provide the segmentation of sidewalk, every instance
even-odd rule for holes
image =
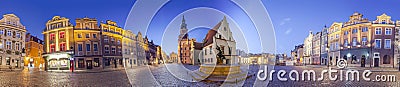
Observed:
[[[63,73],[96,73],[107,72],[118,71],[125,70],[125,68],[105,68],[107,69],[92,70],[75,70],[72,72],[69,70],[62,70],[48,71],[46,72],[50,72]]]

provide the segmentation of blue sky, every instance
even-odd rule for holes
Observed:
[[[355,12],[359,12],[365,15],[364,17],[374,21],[378,15],[385,13],[390,16],[392,16],[392,20],[400,20],[400,6],[399,8],[400,1],[396,0],[382,0],[378,1],[370,0],[298,0],[262,0],[270,16],[275,29],[277,47],[277,52],[282,53],[289,53],[291,49],[293,49],[295,45],[303,43],[304,38],[306,37],[309,31],[317,32],[321,30],[325,25],[329,26],[334,22],[343,22],[347,21],[350,15]],[[38,1],[32,0],[2,0],[0,3],[0,14],[13,13],[20,17],[22,24],[24,24],[30,33],[37,36],[42,37],[41,31],[45,28],[45,23],[54,16],[57,15],[70,18],[73,23],[75,18],[89,17],[98,19],[99,21],[112,20],[117,22],[119,26],[123,27],[130,11],[135,1],[133,0],[120,0],[116,1],[100,0],[66,0],[62,1],[48,0],[42,0]],[[187,7],[188,5],[184,3],[178,3],[178,7]],[[158,34],[149,34],[149,38],[155,37],[153,38],[159,37]],[[154,40],[159,44],[160,44],[160,40]],[[250,45],[249,49],[256,48]],[[215,5],[224,5],[222,4],[212,4]],[[253,53],[258,51],[249,51]],[[217,19],[214,21],[218,21],[221,19]],[[132,13],[139,14],[139,13],[132,12]]]

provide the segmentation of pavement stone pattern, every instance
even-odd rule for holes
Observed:
[[[88,86],[93,87],[93,86],[98,87],[126,87],[131,86],[129,83],[128,79],[124,70],[118,71],[109,72],[93,73],[68,73],[52,72],[34,71],[22,70],[24,71],[20,71],[4,72],[0,73],[0,86],[3,87],[13,87],[17,86],[22,87],[72,87],[90,87]]]
[[[245,65],[242,69],[249,72],[248,73],[250,76],[244,82],[234,83],[228,84],[220,82],[207,82],[203,81],[197,82],[186,81],[191,78],[188,74],[188,71],[198,70],[199,66],[187,65],[183,65],[184,67],[179,68],[188,68],[175,71],[173,76],[168,69],[174,69],[174,67],[168,67],[164,65],[159,65],[157,66],[141,66],[130,68],[125,69],[127,70],[121,70],[105,72],[85,73],[52,72],[34,71],[23,70],[21,71],[0,71],[0,87],[9,86],[18,86],[49,87],[78,87],[76,86],[83,87],[128,87],[132,86],[137,87],[168,87],[172,86],[177,87],[185,86],[198,87],[207,87],[226,86],[230,87],[235,86],[251,87],[253,86],[258,87],[262,86],[275,87],[287,87],[298,86],[302,87],[315,86],[324,86],[322,87],[331,86],[368,86],[373,87],[380,86],[386,86],[399,87],[400,83],[399,79],[400,73],[399,71],[379,71],[379,68],[372,68],[372,74],[369,78],[374,79],[375,75],[396,75],[396,82],[376,82],[364,81],[361,77],[359,81],[342,81],[338,80],[334,81],[329,80],[328,76],[324,74],[324,80],[320,81],[278,81],[277,77],[275,72],[273,75],[274,76],[272,81],[265,81],[269,83],[265,85],[265,82],[261,82],[262,84],[255,83],[257,79],[256,73],[261,69],[263,69],[263,65]],[[288,72],[291,70],[297,70],[300,72],[304,70],[314,70],[316,73],[316,78],[319,78],[322,70],[327,69],[327,66],[276,66],[272,69],[270,65],[268,69],[280,70],[284,70]],[[176,77],[178,76],[187,77],[186,80]],[[360,68],[357,70],[364,70],[364,68]],[[285,75],[286,79],[289,75]],[[176,65],[170,65],[173,66],[178,66]]]

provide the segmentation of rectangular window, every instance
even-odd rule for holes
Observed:
[[[105,52],[106,54],[111,53],[109,51],[109,47],[104,47]]]
[[[111,38],[111,43],[114,43],[115,39],[113,37],[109,37]]]
[[[6,47],[7,49],[11,49],[11,42],[9,41],[6,42]]]
[[[391,47],[391,40],[389,39],[385,39],[384,49],[385,48],[386,49],[390,49]]]
[[[86,38],[90,38],[90,34],[86,34],[86,36],[85,34]]]
[[[78,44],[78,51],[82,51],[83,49],[82,44]]]
[[[104,42],[108,42],[109,40],[107,36],[104,36]]]
[[[20,32],[17,32],[16,35],[17,38],[21,38],[21,36]]]
[[[114,47],[111,48],[111,53],[116,54],[116,48]]]
[[[392,29],[390,28],[386,28],[385,31],[385,35],[391,35],[392,33]]]
[[[61,43],[60,46],[60,51],[65,51],[66,49],[65,43]]]
[[[375,39],[375,48],[381,48],[381,39]]]
[[[84,68],[84,59],[79,59],[78,62],[78,68]]]
[[[353,29],[352,32],[352,34],[356,34],[358,31],[358,29]]]
[[[7,30],[7,36],[12,36],[11,30]]]
[[[59,38],[63,39],[61,38],[65,38],[65,32],[63,31],[58,34],[60,35]]]
[[[94,44],[93,45],[93,49],[94,51],[98,51],[98,47],[96,43]]]
[[[352,46],[356,46],[357,44],[357,38],[353,38],[353,40],[352,44],[353,42]]]
[[[339,34],[336,34],[336,38],[339,38]]]
[[[55,38],[55,34],[53,33],[51,33],[49,38],[51,39],[49,40],[54,40]]]
[[[97,38],[97,34],[93,34],[93,38]]]
[[[376,28],[375,31],[376,36],[377,35],[381,35],[382,33],[382,29],[380,28]]]
[[[19,43],[15,43],[16,45],[15,44],[15,49],[19,51],[20,49],[20,44]]]
[[[0,30],[0,35],[4,35],[4,30]]]
[[[82,38],[82,34],[80,34],[82,33],[78,34],[78,38]]]
[[[346,40],[344,40],[344,47],[347,47],[348,45],[348,41]]]
[[[86,51],[90,51],[91,50],[90,45],[91,44],[86,44]]]
[[[117,40],[117,44],[120,44],[120,40]]]
[[[368,31],[368,27],[363,27],[362,30],[362,32],[367,32]]]
[[[10,58],[11,57],[7,57],[6,60],[6,65],[10,65],[10,61],[11,63]]]
[[[100,66],[99,61],[100,63],[99,58],[94,58],[94,61],[93,66],[95,67],[99,67]]]
[[[348,33],[348,31],[346,31],[345,30],[344,35],[347,35]]]
[[[339,45],[338,42],[335,42],[335,46],[336,50],[339,49]]]
[[[367,42],[367,37],[362,37],[362,45],[365,46]]]
[[[55,52],[55,46],[56,45],[52,44],[50,46],[50,52]]]

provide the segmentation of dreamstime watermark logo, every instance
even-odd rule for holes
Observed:
[[[344,59],[339,59],[337,62],[337,66],[339,69],[343,69],[347,67],[347,61]]]
[[[380,82],[395,82],[396,80],[396,75],[376,75],[374,80],[373,80],[369,77],[373,74],[371,70],[365,70],[361,72],[358,70],[351,69],[345,70],[342,69],[347,66],[345,61],[340,62],[341,65],[338,65],[338,68],[342,70],[338,70],[330,68],[327,69],[329,70],[322,70],[319,78],[316,78],[317,73],[313,70],[304,70],[300,72],[297,70],[292,70],[288,73],[284,70],[272,70],[269,72],[267,72],[268,68],[268,66],[264,66],[264,70],[259,70],[257,74],[257,79],[260,80],[267,80],[267,77],[269,77],[268,80],[272,81],[274,77],[274,74],[276,74],[278,80],[282,81],[286,81],[290,80],[295,81],[320,81],[324,80],[325,77],[329,78],[329,80],[334,81],[338,80],[343,81],[360,81],[360,77],[361,78],[365,81]],[[328,76],[324,75],[328,74]],[[301,79],[299,78],[301,75]],[[289,75],[288,76],[288,77],[285,76]]]

